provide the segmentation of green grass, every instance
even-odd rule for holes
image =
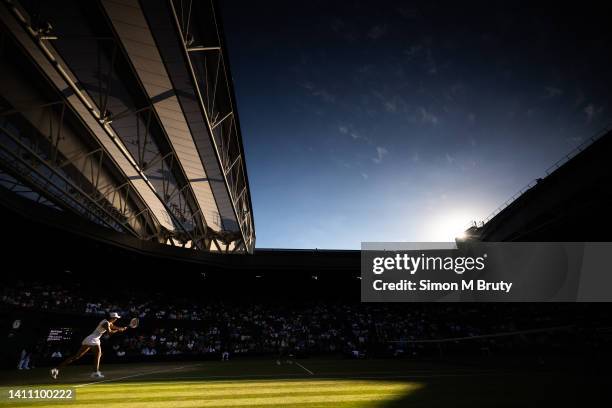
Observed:
[[[278,365],[272,360],[235,360],[227,362],[105,365],[105,380],[97,381],[89,379],[90,368],[83,366],[66,367],[56,382],[51,379],[46,368],[27,371],[0,371],[1,394],[0,407],[34,407],[113,408],[128,407],[132,408],[235,407],[355,408],[360,407],[474,407],[549,406],[574,406],[573,398],[582,403],[596,391],[607,391],[608,378],[577,376],[545,371],[540,372],[497,370],[389,360],[306,360]],[[72,401],[61,401],[6,400],[8,389],[28,386],[36,388],[56,388],[75,387],[76,399]]]
[[[310,380],[277,380],[273,381],[217,381],[212,383],[185,381],[170,383],[139,383],[101,386],[78,389],[78,406],[93,406],[91,404],[115,407],[153,408],[171,406],[176,408],[189,407],[224,407],[247,406],[278,407],[311,406],[344,407],[371,406],[376,403],[396,399],[418,388],[419,384],[401,383],[380,383],[372,381],[332,380],[319,381]]]

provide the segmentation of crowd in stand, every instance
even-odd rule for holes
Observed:
[[[115,293],[115,299],[104,296],[91,296],[81,291],[78,284],[64,285],[45,283],[31,283],[14,287],[7,287],[3,288],[0,301],[5,304],[25,308],[41,310],[90,314],[104,316],[112,311],[141,318],[171,319],[182,320],[202,320],[213,312],[191,305],[185,308],[175,303],[168,303],[161,294],[147,294],[146,296],[136,297],[122,293]]]
[[[107,352],[118,358],[183,355],[218,356],[225,352],[235,355],[260,353],[293,354],[341,353],[357,357],[373,353],[408,354],[417,353],[426,346],[409,340],[437,339],[467,337],[573,324],[581,318],[575,306],[560,304],[549,306],[538,305],[400,304],[375,304],[314,302],[295,304],[290,306],[267,303],[247,304],[202,301],[194,298],[183,297],[179,300],[161,294],[137,293],[96,296],[79,289],[78,285],[53,285],[43,283],[3,288],[0,297],[3,306],[27,310],[41,310],[101,317],[114,310],[125,317],[140,317],[142,325],[137,329],[103,340]],[[44,353],[46,357],[61,360],[71,346],[47,344]],[[607,325],[606,316],[602,315],[602,326]],[[592,313],[585,308],[584,313]],[[566,313],[572,307],[572,313]]]

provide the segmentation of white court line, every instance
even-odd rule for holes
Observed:
[[[313,374],[315,373],[305,367],[301,364],[295,361],[293,362],[305,371],[311,375],[315,375]]]
[[[352,373],[345,372],[341,373],[329,373],[313,375],[315,379],[325,380],[328,379],[336,379],[340,380],[347,379],[396,379],[419,378],[467,377],[472,377],[496,375],[499,376],[514,375],[510,372],[479,372],[456,374],[407,374],[403,375],[397,374],[388,374],[368,375],[371,373]],[[291,373],[283,374],[251,375],[203,376],[160,377],[155,378],[155,382],[161,382],[171,380],[217,380],[250,379],[261,382],[285,380],[290,381],[298,381],[303,379],[303,374]],[[134,383],[129,386],[144,385],[150,385],[144,383],[142,384]],[[285,378],[278,378],[281,377],[302,377],[293,379]]]
[[[451,374],[433,374],[395,375],[388,375],[366,376],[356,375],[358,376],[351,376],[350,374],[345,378],[352,379],[381,379],[388,378],[392,379],[397,378],[397,379],[408,378],[431,378],[454,377],[471,377],[484,376],[497,375],[501,376],[508,375],[514,375],[511,373],[505,372],[507,373],[473,373]]]
[[[469,371],[460,373],[422,374],[417,373],[411,374],[398,374],[394,372],[333,372],[316,374],[316,378],[325,379],[332,379],[336,377],[341,376],[347,379],[373,379],[431,378],[454,377],[489,376],[490,375],[513,375],[509,372],[484,371]],[[285,373],[282,374],[242,375],[199,376],[161,377],[154,379],[159,381],[180,379],[189,380],[211,380],[218,379],[222,380],[241,379],[263,379],[259,381],[278,381],[280,377],[296,377],[301,375],[294,373]],[[120,381],[126,379],[146,376],[152,374],[175,371],[190,367],[205,365],[201,363],[159,370],[153,370],[125,376],[101,380],[93,382],[75,385],[76,388],[94,385],[103,383]],[[315,376],[315,373],[305,367],[297,362],[293,362],[310,375]],[[266,380],[268,378],[272,379]]]
[[[151,374],[166,372],[174,371],[182,369],[189,367],[193,367],[198,366],[203,364],[196,364],[192,365],[182,366],[168,369],[158,370],[154,370],[136,374],[125,376],[113,378],[106,379],[88,383],[75,385],[75,388],[77,388],[109,382],[118,381],[125,379],[137,377],[144,376]]]

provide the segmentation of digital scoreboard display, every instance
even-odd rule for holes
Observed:
[[[71,340],[73,332],[71,328],[51,328],[48,334],[47,338],[47,342],[58,342],[67,341]]]

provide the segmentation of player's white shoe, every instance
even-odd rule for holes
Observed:
[[[53,379],[57,379],[59,372],[60,371],[56,368],[52,368],[50,371],[51,376]]]
[[[104,376],[100,371],[96,371],[91,374],[91,378],[104,378]]]

